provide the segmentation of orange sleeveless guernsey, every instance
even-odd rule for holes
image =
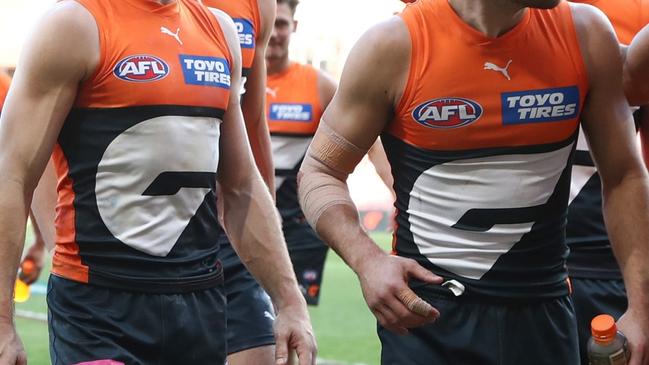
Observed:
[[[276,204],[281,215],[284,220],[303,216],[297,196],[297,173],[322,116],[323,110],[318,88],[318,71],[311,66],[292,62],[287,69],[280,73],[268,76],[267,82],[266,103],[267,118],[271,135],[273,157],[275,168]]]
[[[564,240],[564,229],[570,180],[571,160],[577,135],[579,115],[587,92],[587,78],[569,6],[565,1],[552,10],[527,9],[519,24],[500,37],[490,38],[466,24],[454,11],[447,0],[421,0],[406,7],[401,16],[408,28],[412,43],[409,77],[401,100],[382,137],[395,180],[397,219],[394,248],[396,254],[412,258],[439,275],[465,283],[467,293],[506,298],[550,297],[568,294],[564,264],[567,251]]]
[[[260,23],[261,22],[257,0],[240,0],[236,1],[230,0],[201,0],[202,3],[209,8],[213,8],[218,9],[228,14],[233,20],[236,26],[242,53],[242,73],[244,77],[247,77],[253,64],[256,45],[259,39]]]
[[[572,0],[570,1],[589,4],[598,8],[607,15],[613,26],[618,37],[619,42],[626,45],[630,44],[633,38],[643,27],[649,23],[649,0]]]
[[[3,72],[0,72],[0,113],[3,107],[4,103],[4,102],[8,92],[11,81],[11,79],[8,75]]]
[[[193,0],[182,0],[163,6],[154,1],[140,0],[109,1],[97,0],[76,0],[92,14],[98,26],[100,39],[100,61],[95,73],[80,85],[76,101],[61,131],[53,156],[58,176],[57,245],[53,260],[53,273],[72,280],[105,286],[142,291],[175,292],[211,287],[222,281],[222,271],[217,259],[217,240],[222,231],[217,220],[215,179],[219,157],[220,126],[229,101],[232,58],[218,21],[211,12]]]

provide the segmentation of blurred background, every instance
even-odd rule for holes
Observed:
[[[319,365],[371,365],[379,363],[380,349],[375,332],[376,326],[374,318],[365,305],[356,277],[334,253],[330,253],[326,264],[320,305],[310,310],[319,346]],[[403,3],[397,0],[301,0],[296,15],[298,26],[291,42],[291,55],[293,60],[310,64],[326,71],[338,81],[350,49],[364,32],[374,24],[388,18],[403,8]],[[372,232],[373,238],[386,250],[390,249],[391,235],[392,197],[375,172],[373,165],[364,159],[349,180],[351,194],[359,208],[365,227]],[[34,25],[56,0],[0,0],[0,67],[11,74],[20,58],[21,47]],[[47,328],[45,323],[47,310],[45,298],[47,276],[45,270],[40,281],[32,286],[32,297],[25,303],[16,304],[18,328],[29,354],[31,365],[49,364]],[[28,236],[26,244],[30,244],[33,237]]]

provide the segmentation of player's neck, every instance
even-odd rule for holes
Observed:
[[[448,0],[451,6],[454,10],[466,23],[487,36],[492,37],[497,37],[505,33],[517,25],[522,19],[527,9],[519,4],[515,4],[509,0]]]
[[[267,74],[269,75],[278,74],[283,72],[290,67],[290,60],[287,53],[287,55],[286,56],[281,58],[275,59],[267,60]]]

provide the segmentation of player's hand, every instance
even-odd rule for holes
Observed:
[[[288,364],[290,350],[295,350],[299,360],[299,365],[315,365],[316,361],[317,347],[305,301],[300,293],[299,300],[296,304],[288,305],[282,308],[278,308],[277,315],[274,325],[274,329],[276,342],[276,364],[281,365]]]
[[[408,334],[408,329],[434,322],[441,315],[436,309],[415,294],[408,286],[409,279],[414,278],[427,283],[436,284],[442,284],[442,279],[421,266],[414,260],[388,255],[383,253],[367,259],[357,271],[365,300],[380,324],[387,329],[399,334]]]
[[[27,365],[27,358],[22,343],[15,330],[15,327],[11,324],[0,324],[0,365]]]
[[[617,325],[618,329],[626,336],[631,354],[631,358],[628,365],[649,365],[649,308],[642,311],[635,311],[630,309],[618,320]]]
[[[30,285],[37,281],[39,277],[42,270],[44,264],[45,246],[42,240],[37,239],[28,250],[22,262],[20,267],[22,268],[20,277],[26,284]],[[28,270],[24,269],[27,261],[31,261],[33,266]]]

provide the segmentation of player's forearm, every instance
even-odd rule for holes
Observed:
[[[278,308],[303,301],[298,286],[284,240],[279,219],[270,196],[260,178],[255,172],[256,178],[232,188],[223,188],[224,202],[224,222],[230,238],[235,249],[243,262],[253,275],[267,291]]]
[[[375,255],[385,254],[369,237],[360,224],[357,209],[350,197],[347,184],[345,183],[346,175],[334,176],[335,171],[308,155],[301,168],[298,180],[298,190],[301,206],[308,221],[315,229],[324,242],[340,255],[347,264],[358,274],[362,269],[362,265]]]
[[[645,174],[637,174],[623,178],[616,186],[604,190],[604,209],[607,228],[618,261],[622,271],[629,300],[629,308],[645,311],[649,308],[649,270],[646,269],[649,262],[649,182]]]
[[[318,234],[347,264],[357,275],[362,272],[364,264],[371,262],[373,257],[386,254],[367,234],[360,224],[357,211],[354,207],[347,205],[334,205],[327,209],[320,217],[317,223],[316,230]]]
[[[265,121],[262,117],[257,123],[254,123],[254,127],[247,125],[247,132],[256,165],[261,175],[273,198],[275,194],[274,177],[274,167],[272,159],[272,151],[269,131]]]
[[[56,174],[53,167],[53,163],[50,159],[34,192],[31,207],[33,220],[41,234],[47,250],[50,251],[54,248],[55,242],[55,228],[54,224],[57,199],[56,188]]]
[[[0,179],[0,231],[2,234],[0,236],[0,322],[5,323],[13,323],[13,290],[19,263],[24,244],[25,232],[25,228],[28,212],[29,201],[28,196],[22,184],[14,180],[5,177]]]

